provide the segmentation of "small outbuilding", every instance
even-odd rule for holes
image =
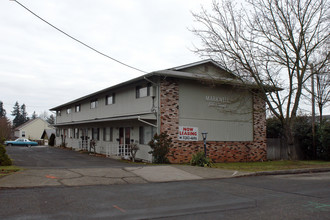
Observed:
[[[44,120],[40,118],[36,118],[28,121],[25,123],[15,128],[14,134],[15,138],[27,138],[31,140],[36,140],[34,141],[42,140],[41,137],[45,129],[50,129],[53,127],[50,125]]]
[[[50,128],[52,129],[45,129],[41,137],[42,141],[43,139],[44,145],[48,145],[53,146],[55,145],[55,132],[56,132],[55,128]]]

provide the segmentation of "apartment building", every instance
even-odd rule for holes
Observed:
[[[214,60],[205,60],[198,62],[159,71],[155,71],[60,105],[51,109],[51,111],[56,111],[56,145],[64,144],[75,149],[89,149],[91,139],[96,141],[96,152],[112,156],[129,156],[129,144],[135,143],[140,147],[135,158],[151,162],[153,158],[148,152],[152,149],[147,145],[155,133],[167,132],[173,140],[173,146],[168,157],[172,163],[185,163],[190,161],[192,154],[203,150],[203,143],[202,132],[207,132],[207,154],[215,161],[255,161],[266,160],[266,128],[265,103],[258,95],[258,91],[253,84],[244,84],[233,75],[220,66]]]

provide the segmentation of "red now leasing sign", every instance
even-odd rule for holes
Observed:
[[[179,140],[184,141],[198,141],[198,129],[199,128],[195,127],[179,126]]]

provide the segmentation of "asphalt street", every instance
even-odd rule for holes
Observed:
[[[138,184],[121,184],[103,185],[59,186],[0,188],[0,219],[149,219],[330,219],[330,173],[326,172],[288,175],[260,176],[254,176],[234,178],[201,180],[165,182],[146,182]],[[128,166],[128,164],[106,158],[97,157],[62,149],[42,147],[36,148],[24,148],[14,147],[7,149],[15,164],[22,166],[27,169],[44,171],[58,168],[80,170],[80,172],[86,172],[97,168],[109,170]]]
[[[244,177],[240,178],[212,180],[185,181],[179,182],[120,185],[71,187],[54,187],[11,189],[0,190],[0,219],[330,219],[330,173],[319,173],[315,174],[306,174],[279,176]]]

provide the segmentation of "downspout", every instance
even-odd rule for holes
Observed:
[[[157,100],[158,104],[157,105],[156,118],[157,122],[156,120],[156,125],[154,125],[148,122],[145,124],[148,124],[152,126],[157,128],[157,133],[160,134],[160,112],[159,114],[160,110],[160,82],[158,79],[158,83],[156,83],[152,81],[146,77],[144,75],[144,79],[149,82],[153,84],[155,87],[156,85],[157,91]],[[145,123],[147,121],[141,120],[143,119],[138,118],[138,120]]]

